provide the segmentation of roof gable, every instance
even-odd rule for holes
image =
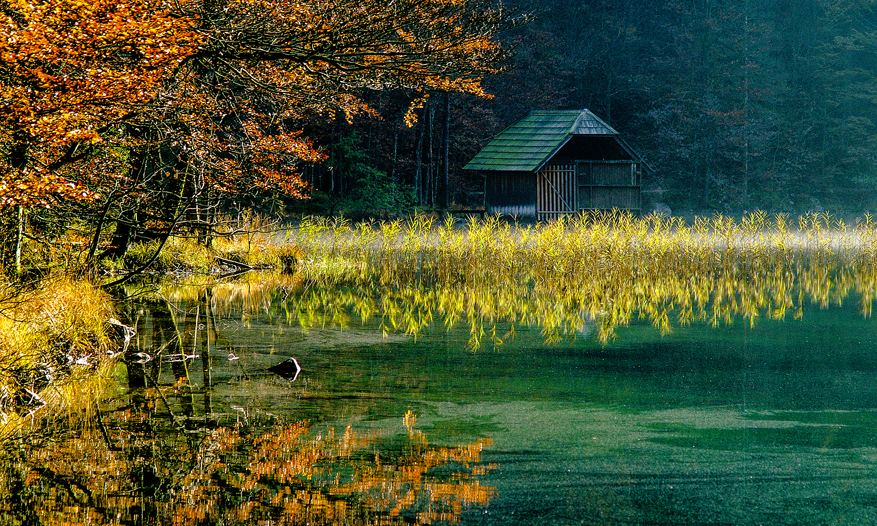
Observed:
[[[543,165],[574,135],[605,136],[617,136],[618,132],[587,109],[582,110],[535,110],[501,132],[476,155],[464,168],[468,170],[536,171]]]

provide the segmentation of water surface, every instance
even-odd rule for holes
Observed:
[[[139,332],[134,344],[153,359],[120,366],[118,394],[89,433],[47,437],[55,453],[30,448],[5,469],[7,482],[21,475],[22,501],[2,507],[4,522],[27,523],[26,499],[52,495],[40,504],[56,516],[99,523],[146,524],[171,520],[194,524],[394,523],[531,524],[877,524],[877,327],[854,298],[824,308],[805,301],[800,319],[732,318],[715,326],[702,320],[661,332],[650,320],[635,318],[603,342],[591,322],[560,340],[547,342],[542,326],[496,321],[495,335],[473,348],[470,324],[447,325],[438,314],[415,335],[385,331],[379,316],[363,321],[351,311],[347,321],[300,324],[294,303],[274,300],[264,309],[218,308],[209,290],[201,289],[186,300],[134,302],[128,305],[128,316]],[[99,453],[79,462],[85,436]],[[276,366],[294,357],[302,371],[277,371]],[[104,491],[94,481],[113,480]]]

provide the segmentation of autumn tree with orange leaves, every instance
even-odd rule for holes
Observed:
[[[170,16],[170,4],[145,0],[137,0],[124,4],[107,1],[55,0],[43,3],[4,2],[0,11],[0,82],[0,206],[50,206],[53,200],[61,198],[93,199],[98,197],[86,178],[66,177],[61,168],[87,157],[104,141],[115,142],[119,133],[112,125],[128,118],[146,104],[154,101],[165,80],[173,75],[184,59],[196,50],[198,36],[193,31],[192,21]]]
[[[485,97],[479,79],[500,70],[508,53],[494,40],[498,33],[520,22],[500,6],[486,0],[314,0],[306,1],[210,0],[172,3],[159,0],[108,1],[46,0],[29,3],[22,0],[3,0],[0,6],[0,210],[4,224],[23,226],[13,212],[39,208],[59,222],[75,217],[86,222],[91,232],[90,261],[111,230],[114,234],[107,255],[121,255],[134,235],[149,232],[163,238],[188,229],[210,232],[214,212],[224,199],[269,192],[305,197],[307,189],[299,174],[302,164],[319,162],[325,157],[301,132],[301,122],[305,117],[348,118],[373,111],[360,99],[362,91],[402,88],[416,94],[408,118],[431,92],[463,92]]]
[[[4,263],[9,263],[9,238],[20,238],[22,211],[32,207],[49,207],[61,200],[96,200],[100,198],[100,185],[94,183],[93,172],[82,168],[82,162],[100,154],[105,145],[118,143],[121,139],[120,131],[114,126],[154,100],[165,79],[170,78],[188,56],[194,52],[198,37],[190,20],[170,16],[171,5],[147,0],[136,0],[123,4],[106,1],[56,0],[30,3],[22,1],[6,0],[0,3],[0,207],[4,244],[1,255]],[[10,224],[19,232],[17,236],[8,235]]]

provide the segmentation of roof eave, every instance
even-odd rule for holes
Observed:
[[[564,146],[569,142],[573,135],[568,133],[562,142],[546,157],[536,167],[533,171],[535,173],[540,171],[559,151]]]

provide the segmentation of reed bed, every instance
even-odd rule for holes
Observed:
[[[719,325],[740,317],[752,324],[760,317],[779,319],[802,316],[810,303],[823,308],[855,296],[863,315],[869,316],[877,291],[877,225],[869,215],[851,226],[829,214],[809,214],[793,220],[784,215],[769,216],[759,211],[737,220],[721,215],[688,223],[681,219],[658,216],[637,217],[622,213],[582,215],[549,223],[523,226],[497,218],[458,220],[418,214],[404,221],[352,223],[344,219],[308,218],[288,234],[285,248],[296,253],[300,263],[294,275],[250,278],[243,287],[230,282],[213,288],[214,310],[285,313],[289,322],[302,327],[363,322],[378,316],[385,331],[415,335],[438,320],[448,326],[468,323],[473,348],[488,340],[498,342],[514,334],[515,325],[540,325],[548,341],[583,334],[593,328],[602,342],[614,338],[616,329],[636,318],[648,319],[663,332],[696,321]]]

